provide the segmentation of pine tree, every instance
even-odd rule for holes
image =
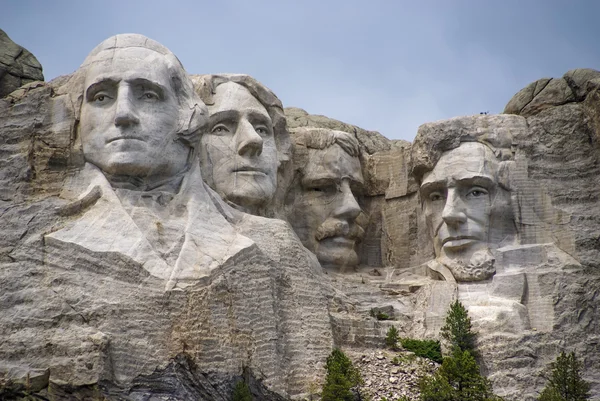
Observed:
[[[252,395],[248,386],[246,382],[242,380],[242,381],[237,382],[234,388],[233,395],[232,399],[234,400],[232,401],[251,401],[253,400]]]
[[[396,349],[399,338],[398,330],[394,327],[396,326],[391,326],[388,330],[386,336],[385,342],[388,347],[392,349]]]
[[[481,375],[476,361],[470,351],[462,351],[455,347],[450,357],[444,358],[441,366],[433,376],[423,378],[420,382],[421,400],[426,401],[490,401],[501,400],[501,398],[494,395],[491,384],[488,379]]]
[[[479,367],[474,357],[475,349],[475,334],[472,330],[471,321],[467,311],[460,302],[456,301],[451,306],[446,319],[445,325],[441,330],[442,337],[450,343],[451,348],[450,355],[443,358],[442,365],[433,376],[423,377],[419,383],[422,401],[499,401],[503,399],[494,395],[490,381],[480,374]]]
[[[451,306],[444,325],[441,330],[441,336],[450,343],[451,351],[456,347],[462,351],[470,351],[471,355],[475,355],[475,339],[476,335],[472,330],[471,320],[465,307],[457,299]]]
[[[567,354],[561,352],[555,362],[551,363],[552,370],[550,380],[538,398],[539,401],[584,401],[589,399],[590,384],[581,378],[581,364],[577,359],[574,352]]]
[[[349,358],[340,350],[336,348],[332,352],[328,357],[326,363],[327,374],[325,380],[322,392],[322,401],[354,401],[353,389],[362,384],[362,379],[358,370],[353,365]]]

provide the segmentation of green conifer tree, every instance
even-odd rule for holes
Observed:
[[[232,399],[234,400],[232,401],[251,401],[253,400],[252,395],[248,386],[246,382],[242,380],[242,381],[237,382],[234,388],[233,395]]]
[[[450,343],[451,349],[452,353],[455,346],[462,351],[470,351],[472,355],[475,355],[475,341],[476,335],[472,330],[471,320],[465,307],[457,299],[451,306],[444,325],[441,330],[442,337]]]
[[[442,337],[450,343],[451,350],[450,355],[443,358],[442,365],[433,376],[423,377],[419,383],[422,401],[499,401],[503,399],[494,395],[490,381],[480,374],[479,367],[474,357],[475,347],[475,334],[472,330],[471,321],[467,311],[460,302],[456,301],[451,306],[445,321],[445,325],[441,330]]]
[[[354,401],[354,396],[352,389],[356,388],[363,382],[359,371],[355,368],[350,360],[341,350],[336,348],[332,352],[328,357],[326,363],[326,367],[327,373],[321,396],[322,401]]]
[[[398,342],[399,338],[398,330],[392,325],[388,330],[386,334],[386,337],[385,342],[388,347],[392,349],[396,349],[397,347]]]
[[[538,398],[539,401],[584,401],[589,400],[589,396],[590,384],[581,378],[581,364],[577,359],[574,352],[567,354],[561,351],[555,362],[551,363],[552,370],[550,380]]]

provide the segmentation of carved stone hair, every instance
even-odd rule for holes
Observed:
[[[292,130],[292,136],[296,145],[314,149],[325,149],[337,144],[348,154],[353,157],[359,157],[359,144],[357,139],[351,134],[345,132],[322,128],[318,128],[300,127]]]
[[[84,86],[87,73],[90,67],[104,60],[97,58],[103,53],[115,52],[117,50],[133,48],[144,48],[161,54],[166,62],[171,86],[176,96],[179,106],[179,117],[176,133],[179,139],[194,149],[198,143],[202,128],[207,124],[207,109],[195,92],[191,81],[179,59],[168,49],[156,41],[139,34],[119,34],[106,39],[92,50],[77,71],[72,76],[69,83],[74,100],[75,112],[79,119],[80,112],[85,90]]]
[[[223,83],[232,82],[240,85],[247,89],[266,109],[272,121],[275,139],[278,152],[278,159],[280,164],[289,161],[291,157],[292,149],[286,120],[282,104],[278,97],[268,88],[252,77],[244,74],[208,74],[192,76],[192,80],[196,92],[206,105],[214,105],[214,96],[216,92],[216,88]]]
[[[419,129],[416,137],[411,147],[411,159],[412,173],[419,184],[422,180],[424,175],[433,169],[441,157],[443,153],[458,148],[463,142],[476,142],[487,146],[493,153],[500,164],[500,170],[498,174],[498,183],[506,189],[510,189],[509,178],[509,165],[513,163],[514,156],[513,147],[513,141],[510,123],[507,123],[507,116],[496,116],[478,115],[467,118],[460,117],[444,121],[443,124],[437,123],[424,124]],[[498,117],[503,117],[499,121]]]

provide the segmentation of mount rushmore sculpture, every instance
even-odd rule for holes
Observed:
[[[378,347],[391,323],[406,337],[437,338],[449,304],[458,298],[467,307],[477,330],[484,369],[497,393],[509,399],[533,399],[544,383],[540,375],[559,350],[566,348],[580,353],[594,394],[600,394],[599,364],[600,222],[600,71],[575,69],[559,79],[537,81],[520,91],[508,104],[504,114],[462,117],[421,125],[413,143],[388,140],[381,134],[293,108],[285,109],[275,94],[256,79],[242,74],[189,75],[174,54],[160,44],[139,34],[116,35],[98,44],[75,73],[47,82],[30,82],[0,100],[0,228],[0,271],[3,307],[0,311],[0,378],[5,384],[53,399],[104,397],[108,399],[229,399],[234,384],[243,376],[259,399],[300,399],[323,377],[325,360],[333,347]],[[385,308],[394,322],[379,322],[370,316],[372,308]]]

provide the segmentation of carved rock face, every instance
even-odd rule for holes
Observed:
[[[354,249],[356,240],[362,236],[363,231],[355,222],[361,211],[352,189],[363,184],[359,158],[348,155],[339,145],[335,144],[325,149],[309,149],[308,162],[304,169],[301,185],[301,193],[296,197],[295,206],[297,218],[292,220],[292,224],[306,247],[315,253],[322,265],[347,266],[355,266],[358,262],[358,257]]]
[[[188,161],[190,148],[175,138],[179,115],[179,106],[176,95],[171,85],[166,58],[153,50],[137,47],[131,47],[101,52],[95,57],[86,74],[81,115],[80,135],[86,160],[92,163],[108,174],[160,179],[173,176],[184,169]]]
[[[210,122],[208,131],[201,139],[201,154],[203,175],[209,184],[227,201],[250,211],[269,202],[276,191],[278,161],[272,121],[265,107],[245,88],[237,83],[227,82],[216,87],[213,106],[209,106]]]
[[[459,148],[444,153],[432,171],[425,176],[420,189],[425,211],[425,215],[433,237],[436,257],[445,261],[457,280],[462,281],[482,280],[490,277],[495,271],[488,255],[491,214],[497,196],[499,192],[498,179],[499,164],[490,148],[481,143],[463,143]]]

